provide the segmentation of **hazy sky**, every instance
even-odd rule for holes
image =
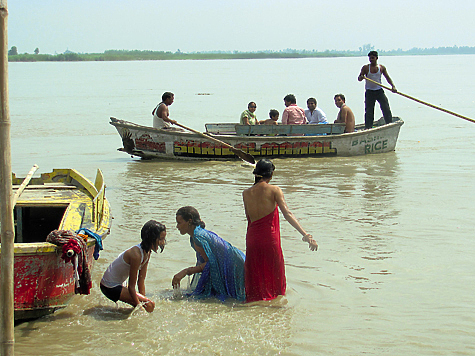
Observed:
[[[401,48],[405,50],[415,47],[466,46],[475,46],[475,0],[448,1],[434,0],[384,0],[380,1],[350,0],[329,1],[317,0],[241,0],[237,1],[215,0],[131,0],[8,0],[9,15],[8,20],[9,46],[17,46],[19,53],[32,53],[38,47],[41,53],[61,53],[68,49],[74,52],[99,53],[109,49],[183,51],[233,50],[244,51],[295,49],[338,50],[356,50],[364,44],[370,43],[377,49],[391,50]]]

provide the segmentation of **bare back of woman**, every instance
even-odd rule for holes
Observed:
[[[266,159],[262,159],[256,164],[256,168],[253,173],[255,176],[255,182],[253,186],[243,191],[243,201],[246,215],[250,224],[265,217],[272,213],[278,206],[285,219],[303,236],[303,241],[309,242],[309,247],[312,251],[317,250],[318,246],[312,236],[306,232],[292,213],[285,202],[284,195],[280,187],[269,184],[272,178],[275,167],[272,162]]]
[[[273,186],[269,184],[264,180],[243,191],[243,198],[245,211],[246,215],[252,223],[268,215],[274,211],[277,204],[276,199],[276,188],[279,189],[278,187]]]
[[[286,205],[282,189],[269,183],[272,178],[275,167],[272,162],[266,159],[262,159],[257,163],[253,173],[256,178],[253,186],[243,191],[243,199],[246,216],[248,220],[248,225],[246,237],[245,284],[246,300],[250,302],[273,299],[280,295],[284,295],[286,290],[285,265],[281,245],[278,206],[284,217],[294,228],[302,234],[302,239],[309,243],[309,248],[313,251],[317,250],[318,246],[315,240],[305,231]]]

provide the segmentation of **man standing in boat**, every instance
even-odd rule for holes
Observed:
[[[335,104],[340,110],[334,123],[344,123],[346,124],[344,133],[348,133],[355,131],[355,117],[352,111],[346,104],[345,96],[342,94],[336,94],[334,97]]]
[[[152,112],[153,118],[153,127],[162,129],[165,128],[171,128],[171,124],[177,124],[176,121],[169,118],[169,106],[173,103],[174,99],[174,94],[170,92],[165,92],[162,96],[162,102],[158,104]]]
[[[374,120],[374,110],[375,102],[378,101],[386,123],[387,124],[392,122],[392,115],[388,100],[381,86],[367,80],[365,84],[365,128],[368,129],[372,128]],[[381,75],[383,75],[392,88],[392,92],[398,92],[392,80],[388,74],[386,67],[377,63],[378,57],[378,53],[375,51],[370,51],[368,54],[370,64],[364,65],[361,70],[360,74],[358,77],[358,81],[362,81],[366,77],[381,84]]]

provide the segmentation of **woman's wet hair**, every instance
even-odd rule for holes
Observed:
[[[191,224],[195,226],[200,226],[201,228],[205,228],[205,223],[201,220],[198,210],[191,206],[184,206],[186,207],[182,207],[176,212],[176,216],[180,216],[186,221],[190,221],[191,219]]]
[[[152,247],[156,240],[160,238],[161,233],[166,230],[166,226],[154,220],[150,220],[144,224],[141,230],[141,240],[142,238],[141,246],[145,253],[151,251]]]
[[[274,165],[270,160],[266,159],[262,159],[257,162],[257,163],[253,173],[255,176],[255,184],[262,180],[263,179],[271,178],[275,169]]]

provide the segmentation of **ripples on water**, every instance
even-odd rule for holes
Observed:
[[[395,152],[367,157],[275,160],[276,169],[273,182],[281,187],[291,210],[319,244],[319,252],[311,252],[288,222],[280,220],[288,289],[284,301],[270,307],[172,298],[171,277],[196,259],[186,236],[180,236],[175,227],[175,210],[184,205],[196,206],[209,228],[244,251],[246,225],[241,192],[253,183],[252,168],[237,161],[223,162],[138,161],[116,151],[121,139],[107,122],[109,115],[145,124],[151,119],[149,113],[163,90],[174,90],[177,98],[171,109],[172,116],[187,125],[201,130],[205,122],[232,121],[250,100],[258,101],[258,115],[263,118],[272,106],[282,111],[282,97],[294,88],[301,105],[308,96],[315,96],[330,118],[337,116],[332,99],[335,92],[343,91],[358,120],[362,122],[363,94],[361,83],[346,80],[356,76],[362,64],[361,58],[263,61],[191,61],[107,63],[14,64],[10,65],[13,161],[15,172],[24,174],[37,162],[41,171],[70,166],[93,178],[97,167],[103,170],[114,217],[113,227],[93,271],[94,287],[90,296],[76,296],[67,308],[45,318],[15,327],[16,355],[115,355],[122,352],[133,355],[317,355],[419,355],[452,354],[469,355],[475,352],[475,337],[473,237],[475,130],[473,125],[421,107],[395,95],[389,97],[393,111],[405,120]],[[384,60],[400,90],[452,109],[463,103],[460,114],[475,117],[474,100],[462,96],[473,87],[473,56],[429,57],[389,57]],[[167,246],[162,254],[152,254],[146,282],[147,293],[158,303],[151,315],[109,302],[96,288],[107,265],[122,251],[140,241],[140,227],[151,218],[167,224]],[[150,73],[161,73],[165,88],[159,88]],[[309,72],[318,78],[318,86],[307,86]],[[207,107],[206,119],[196,114],[197,107]],[[415,81],[412,68],[426,68],[414,74],[424,76]],[[187,78],[176,81],[182,72]],[[200,91],[213,95],[196,96]],[[445,71],[448,64],[454,71]]]

